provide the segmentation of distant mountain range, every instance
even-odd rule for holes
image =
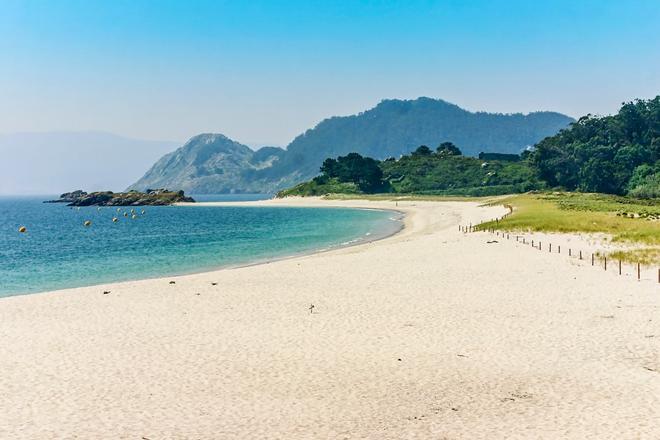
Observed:
[[[412,100],[384,100],[375,107],[353,116],[329,118],[295,138],[285,149],[265,147],[255,151],[220,134],[202,134],[194,137],[177,150],[164,156],[139,180],[128,189],[144,190],[151,188],[182,189],[191,194],[274,192],[309,179],[318,174],[323,159],[354,152],[380,159],[405,154],[424,144],[434,148],[443,141],[451,141],[467,155],[475,156],[482,152],[517,153],[568,126],[574,119],[556,112],[536,112],[528,114],[498,114],[468,111],[446,101],[427,98]]]
[[[178,142],[133,139],[102,132],[28,132],[24,133],[0,134],[0,194],[33,194],[50,195],[78,189],[86,189],[91,191],[106,190],[122,191],[128,183],[137,180],[151,164],[164,154],[177,146]]]

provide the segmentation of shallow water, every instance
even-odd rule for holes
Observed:
[[[234,207],[184,206],[154,207],[136,207],[134,220],[129,208],[91,207],[73,209],[60,204],[44,204],[40,202],[50,197],[0,197],[0,297],[64,288],[127,280],[188,273],[288,256],[347,244],[389,234],[401,227],[391,212],[336,208]],[[242,197],[228,196],[232,200],[240,199],[255,200],[264,196],[247,195]],[[19,226],[27,227],[27,233],[18,233]],[[91,227],[82,226],[86,220],[92,221]],[[223,200],[221,196],[212,196],[211,200]],[[118,217],[118,222],[112,223],[112,217]]]

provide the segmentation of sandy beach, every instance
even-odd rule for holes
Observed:
[[[405,213],[405,229],[393,236],[366,244],[251,266],[184,276],[112,284],[0,299],[0,439],[505,439],[526,438],[660,439],[660,286],[652,272],[639,280],[500,239],[487,233],[462,234],[457,227],[504,214],[504,207],[480,207],[477,203],[404,201],[327,201],[309,198],[240,203],[250,205],[337,206],[395,209]]]

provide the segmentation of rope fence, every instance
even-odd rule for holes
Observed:
[[[493,227],[487,228],[482,227],[486,222],[474,225],[471,223],[467,225],[458,225],[459,231],[464,233],[485,232],[493,234],[498,237],[502,237],[502,239],[511,240],[513,236],[516,242],[524,245],[528,245],[532,248],[543,251],[542,241],[527,241],[525,235],[514,235],[509,231],[501,231]],[[597,262],[601,265],[606,272],[608,269],[608,260],[607,255],[600,256],[595,252],[591,252],[591,266],[595,266]],[[513,207],[510,205],[504,205],[509,211],[498,218],[493,219],[489,222],[497,225],[503,220],[513,213]],[[635,263],[632,268],[636,271],[636,277],[638,281],[641,280],[641,270],[642,268],[640,263]],[[618,274],[623,275],[623,265],[622,260],[618,259]],[[584,259],[582,250],[576,249],[578,259],[582,261]],[[553,243],[547,243],[547,249],[549,253],[553,253]],[[573,259],[573,248],[568,248],[568,257]],[[555,247],[557,254],[561,254],[561,244]],[[660,267],[657,270],[657,282],[660,283]]]

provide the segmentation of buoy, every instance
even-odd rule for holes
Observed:
[[[142,210],[141,213],[143,215],[147,212],[144,210]]]
[[[116,222],[119,220],[115,217],[113,217],[112,220],[112,222]]]
[[[134,214],[136,212],[134,211],[136,210],[132,209],[130,210],[131,214]]]
[[[129,215],[127,214],[129,213],[125,212],[122,214],[126,217]]]
[[[132,219],[136,219],[137,217],[134,213],[132,216]]]
[[[101,208],[99,207],[97,207],[97,211],[101,211]]]
[[[28,229],[24,226],[20,226],[18,230],[18,232],[23,233],[25,233],[27,230]]]
[[[115,211],[120,212],[121,210],[121,208],[117,208],[117,210]]]
[[[84,222],[84,226],[88,227],[91,226],[92,222],[88,220],[87,220]]]

